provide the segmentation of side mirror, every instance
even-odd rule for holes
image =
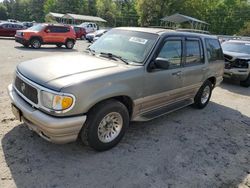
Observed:
[[[157,57],[159,58],[157,58],[152,62],[154,62],[155,68],[162,69],[169,69],[170,61],[169,63],[168,59]]]

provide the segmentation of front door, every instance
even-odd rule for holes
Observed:
[[[150,72],[147,73],[145,80],[145,94],[143,100],[141,104],[141,113],[145,112],[165,106],[174,102],[181,98],[183,95],[181,88],[182,88],[182,82],[183,60],[182,56],[183,52],[183,39],[180,37],[168,37],[163,43],[160,48],[156,57],[165,59],[169,65],[168,69],[154,69]]]

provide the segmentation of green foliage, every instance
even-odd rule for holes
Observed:
[[[48,21],[55,21],[50,18],[45,17],[49,12],[68,13],[80,14],[96,16],[96,15],[101,17],[108,21],[107,25],[112,26],[157,26],[161,25],[160,19],[167,15],[171,15],[175,13],[179,13],[197,18],[205,21],[209,23],[209,29],[212,33],[219,34],[227,34],[229,35],[238,33],[242,27],[247,28],[246,23],[248,23],[250,19],[250,2],[246,0],[4,0],[0,5],[0,19],[4,19],[8,18],[20,20],[41,22],[45,20]],[[187,23],[181,26],[189,26]]]
[[[240,30],[238,34],[242,36],[246,36],[250,37],[250,22],[246,22],[248,23],[245,23],[244,27]]]
[[[109,26],[114,26],[116,22],[116,16],[118,16],[120,12],[118,11],[117,6],[113,0],[98,0],[96,1],[97,15],[101,17],[107,21]]]
[[[8,18],[7,11],[7,10],[6,6],[2,3],[0,3],[0,20],[4,20]]]

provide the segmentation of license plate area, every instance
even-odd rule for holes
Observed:
[[[14,115],[17,120],[21,121],[21,111],[13,104],[11,105],[12,111]]]

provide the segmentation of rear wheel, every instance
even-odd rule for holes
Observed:
[[[250,74],[249,74],[247,79],[243,81],[240,82],[240,85],[244,87],[249,87],[250,85]]]
[[[83,34],[81,37],[81,40],[85,40],[85,36]]]
[[[74,46],[74,41],[72,40],[67,40],[65,44],[66,48],[68,49],[72,49]]]
[[[208,80],[204,82],[204,83],[199,90],[196,95],[194,99],[194,107],[198,108],[199,109],[203,109],[208,104],[211,97],[213,87],[212,83]]]
[[[39,49],[41,46],[41,40],[37,38],[33,38],[35,39],[32,39],[30,43],[32,48],[37,49]]]
[[[87,120],[81,132],[81,138],[83,142],[98,151],[102,151],[110,149],[119,143],[124,135],[127,128],[129,124],[129,114],[127,109],[124,104],[120,103],[119,101],[113,100],[108,100],[110,101],[105,101],[95,106],[87,115]]]

